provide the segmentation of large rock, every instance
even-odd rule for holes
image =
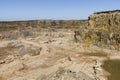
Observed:
[[[84,73],[80,71],[79,73],[74,72],[69,69],[60,68],[60,69],[56,71],[56,72],[51,74],[48,76],[43,75],[43,76],[38,77],[37,80],[96,80],[94,79],[93,79]]]

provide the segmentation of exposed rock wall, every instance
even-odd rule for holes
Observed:
[[[15,40],[21,37],[24,38],[28,37],[33,35],[33,32],[29,30],[24,30],[22,31],[10,31],[6,32],[6,31],[0,33],[0,40],[6,39],[7,40]]]
[[[89,17],[89,26],[92,28],[98,29],[98,30],[102,29],[103,30],[116,31],[120,31],[120,11],[116,10],[114,11],[113,11],[99,12],[95,13],[90,16]]]
[[[120,50],[120,11],[118,10],[113,10],[115,11],[111,11],[99,12],[95,13],[89,16],[88,22],[88,26],[87,28],[83,28],[83,26],[80,30],[76,31],[75,30],[75,34],[74,37],[76,41],[79,41],[88,45],[91,44],[97,45],[98,46],[103,48],[107,47],[106,48],[116,49]]]
[[[25,37],[30,36],[34,33],[33,32],[37,30],[38,31],[42,29],[43,28],[48,29],[46,28],[50,28],[54,29],[54,28],[56,29],[61,28],[65,29],[63,28],[74,28],[87,27],[88,25],[88,21],[86,20],[33,20],[31,21],[14,21],[4,22],[0,22],[0,40],[4,39],[11,40],[18,39],[20,37]]]
[[[27,27],[38,28],[77,28],[81,27],[86,26],[88,25],[88,21],[86,20],[35,20],[31,21],[18,21],[4,22],[0,22],[0,31],[3,31],[16,30],[26,29]]]
[[[0,31],[4,31],[17,30],[23,30],[28,27],[33,26],[31,27],[36,27],[37,23],[36,25],[36,21],[12,21],[10,22],[0,22]]]
[[[89,29],[92,30],[91,37],[92,35],[91,41],[92,39],[93,43],[99,46],[103,46],[101,47],[105,46],[114,47],[115,49],[119,49],[120,47],[120,11],[118,10],[113,10],[115,11],[111,11],[99,12],[95,13],[90,16],[89,17]]]
[[[47,28],[49,27],[54,28],[78,28],[83,26],[87,26],[88,23],[87,20],[44,20],[40,21],[37,21],[37,25],[38,27]]]

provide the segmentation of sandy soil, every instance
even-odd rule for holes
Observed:
[[[120,56],[118,56],[119,52],[105,49],[101,49],[97,47],[84,47],[84,44],[80,43],[76,43],[73,38],[73,32],[71,31],[65,32],[67,31],[61,31],[57,32],[46,32],[42,33],[42,32],[36,37],[31,37],[24,39],[21,38],[17,40],[13,40],[9,41],[9,40],[0,41],[0,65],[0,80],[35,80],[41,75],[48,75],[54,72],[60,67],[71,69],[71,70],[76,72],[81,71],[85,73],[91,77],[93,78],[97,77],[95,76],[99,76],[101,80],[107,80],[106,75],[107,77],[108,73],[100,67],[99,72],[97,75],[94,72],[93,67],[95,64],[95,63],[97,59],[100,63],[100,65],[101,67],[102,62],[107,59],[120,59]],[[85,54],[88,53],[97,53],[97,51],[102,51],[109,55],[101,57],[97,56],[90,56]]]

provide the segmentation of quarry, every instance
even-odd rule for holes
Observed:
[[[88,18],[88,20],[40,20],[18,21],[1,21],[0,24],[0,80],[119,80],[120,78],[119,73],[120,75],[119,67],[120,69],[120,10],[115,10],[111,11],[108,11],[98,12],[91,14]]]

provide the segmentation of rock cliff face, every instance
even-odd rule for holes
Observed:
[[[120,11],[118,10],[114,10],[116,11],[109,11],[103,12],[99,12],[92,14],[89,18],[89,25],[91,28],[102,29],[108,30],[111,31],[120,31],[120,26],[119,28],[120,24]]]
[[[10,21],[12,22],[0,22],[0,31],[4,31],[17,30],[21,30],[26,28],[30,26],[35,27],[36,27],[36,21],[12,21],[14,22]]]
[[[119,48],[120,40],[120,10],[116,10],[112,11],[108,11],[100,12],[95,13],[90,16],[89,17],[89,27],[93,34],[91,34],[92,36],[93,43],[98,45],[99,46],[109,46],[109,47],[111,46],[118,49]]]
[[[81,27],[86,26],[88,25],[88,21],[86,20],[35,20],[31,21],[18,21],[4,22],[0,22],[0,31],[4,31],[15,30],[17,29],[18,30],[24,29],[28,27],[37,28],[77,28]]]
[[[51,29],[49,28],[55,29],[64,28],[62,29],[69,28],[74,28],[87,27],[88,25],[88,21],[86,20],[34,20],[30,21],[14,21],[4,22],[0,22],[0,40],[3,39],[12,40],[17,39],[22,36],[22,37],[26,37],[32,35],[34,31],[38,30],[36,31],[38,31],[44,28],[47,29],[47,28]]]
[[[77,28],[85,26],[87,26],[88,23],[87,20],[45,20],[41,21],[37,21],[37,25],[38,27],[47,28],[49,27],[54,28]]]
[[[90,45],[88,44],[93,44],[98,46],[104,48],[104,47],[112,49],[116,49],[120,50],[120,10],[113,10],[115,11],[111,11],[99,12],[95,13],[89,16],[88,22],[88,26],[87,28],[83,28],[83,26],[80,30],[76,31],[75,30],[75,34],[74,37],[76,41],[78,40],[85,43],[85,44]],[[82,40],[79,40],[80,39]]]

